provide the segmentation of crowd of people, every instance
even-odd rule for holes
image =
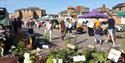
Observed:
[[[83,30],[88,29],[88,30],[85,31],[89,33],[89,29],[90,27],[91,25],[92,30],[91,31],[93,30],[95,37],[96,40],[94,40],[98,43],[101,43],[102,41],[100,37],[101,37],[102,31],[101,25],[102,25],[100,20],[99,19],[98,17],[94,22],[90,21],[83,22],[81,25],[77,20],[68,18],[64,19],[65,18],[61,18],[60,17],[59,22],[61,33],[61,37],[63,41],[67,33],[68,36],[72,35],[72,30],[75,29],[76,29],[76,34],[79,29],[81,29],[83,31],[82,27],[83,29],[83,27],[86,29]],[[22,27],[23,23],[25,26],[26,27],[31,27],[32,28],[36,26],[36,20],[32,18],[30,19],[27,20],[29,21],[24,21],[24,22],[20,20],[22,19],[17,18],[18,19],[13,19],[13,26],[16,33],[18,33],[18,32]],[[106,41],[104,42],[108,42],[109,39],[110,41],[110,38],[114,45],[115,43],[115,20],[110,16],[106,22],[108,25],[107,32],[108,30],[108,36]],[[44,34],[45,32],[45,35],[48,31],[49,35],[50,41],[52,41],[51,37],[52,39],[52,35],[53,25],[54,25],[52,21],[48,19],[46,19],[46,20],[42,26],[46,27],[45,28]],[[90,25],[89,22],[93,23],[93,26],[92,24]],[[86,26],[83,26],[84,24]]]
[[[107,40],[104,41],[107,42],[110,40],[112,41],[114,47],[116,43],[115,38],[115,34],[116,36],[115,31],[116,33],[115,28],[115,20],[110,16],[107,21],[108,27],[107,26],[108,34]],[[102,43],[101,36],[102,31],[101,28],[101,23],[98,19],[97,17],[97,21],[96,19],[94,26],[95,29],[94,30],[95,40],[97,44],[100,43]]]
[[[61,32],[61,39],[64,40],[65,40],[66,36],[70,36],[74,35],[72,33],[73,30],[76,30],[76,34],[80,28],[82,31],[85,30],[89,33],[90,32],[91,34],[92,32],[95,37],[95,43],[98,44],[102,44],[102,40],[101,36],[103,31],[101,27],[102,24],[100,20],[98,19],[100,18],[95,18],[97,19],[93,22],[94,21],[89,21],[83,22],[81,25],[77,20],[68,18],[64,19],[66,18],[64,18],[60,18],[58,22],[59,22],[60,28],[59,28]],[[23,21],[19,18],[15,18],[11,20],[13,21],[12,22],[14,29],[15,33],[19,33],[22,27],[23,24],[25,27],[29,27],[31,28],[36,27],[36,22],[35,24],[36,20],[34,19],[28,19],[28,21]],[[108,25],[107,29],[108,33],[107,39],[104,41],[107,42],[110,40],[111,42],[112,40],[113,46],[116,44],[115,33],[115,20],[110,16],[106,22]],[[46,19],[46,20],[42,26],[44,27],[44,36],[47,32],[49,36],[49,40],[51,43],[52,39],[52,33],[54,26],[53,27],[54,23],[49,19]],[[90,25],[91,24],[88,22],[94,23]],[[91,29],[90,31],[88,30]],[[85,29],[82,29],[83,28]]]
[[[81,24],[77,21],[76,21],[73,19],[68,18],[64,19],[65,18],[60,18],[59,21],[60,28],[58,29],[60,29],[61,37],[62,40],[66,40],[65,39],[68,35],[69,37],[72,36],[73,36],[73,35],[72,31],[75,30],[76,30],[76,34],[79,29],[80,29],[83,31],[84,30],[86,29],[82,29],[80,28],[85,28],[81,26],[85,25],[84,26],[87,28],[87,31],[85,32],[89,32],[89,28],[93,30],[91,30],[92,32],[90,33],[93,33],[95,37],[95,44],[98,45],[98,44],[102,44],[102,40],[101,35],[102,37],[102,30],[103,32],[101,25],[102,27],[102,24],[100,20],[98,19],[100,18],[95,18],[97,19],[93,22],[94,21],[88,21],[84,22]],[[36,27],[35,22],[37,22],[33,19],[29,19],[25,24],[25,21],[23,21],[19,18],[10,19],[12,20],[12,25],[14,29],[14,33],[18,35],[21,31],[22,27],[22,25],[23,25],[28,28],[30,28],[28,27],[32,28]],[[107,42],[111,41],[114,47],[116,45],[116,41],[115,34],[116,36],[115,32],[116,34],[115,29],[115,21],[110,15],[106,22],[108,26],[107,27],[107,39],[104,41]],[[54,23],[49,19],[46,19],[46,20],[42,26],[43,26],[44,30],[44,35],[48,33],[49,37],[49,42],[52,42],[52,36],[53,38],[52,34],[54,26],[53,27]],[[8,52],[11,46],[6,45],[8,46],[4,49],[7,50],[4,52]],[[94,23],[90,25],[91,24],[88,22]],[[15,37],[10,37],[13,38]]]
[[[115,34],[116,36],[115,31],[116,33],[115,26],[115,20],[111,17],[113,16],[109,16],[109,17],[106,22],[108,26],[107,27],[107,28],[103,30],[101,26],[102,26],[102,24],[100,20],[98,19],[100,18],[96,18],[96,20],[94,22],[89,21],[88,23],[88,21],[82,23],[83,25],[87,25],[84,27],[87,27],[88,30],[86,32],[90,33],[88,32],[92,33],[91,34],[93,33],[94,37],[95,35],[95,40],[96,44],[102,44],[102,40],[101,37],[103,31],[106,30],[107,30],[107,39],[104,41],[107,42],[111,41],[113,44],[114,47],[116,43]],[[60,19],[60,27],[62,40],[64,40],[65,36],[67,35],[71,35],[72,34],[73,26],[77,27],[76,28],[76,33],[77,31],[81,26],[82,28],[82,25],[79,25],[81,24],[76,21],[74,24],[71,20],[73,19],[69,19],[69,18],[65,20],[64,19]],[[90,29],[89,25],[90,27],[91,25],[91,30],[89,31],[89,27]],[[89,24],[89,22],[90,22],[93,24]],[[84,30],[86,29],[81,29]]]

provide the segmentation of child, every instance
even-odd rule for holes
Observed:
[[[101,29],[102,28],[98,27],[96,28],[94,34],[95,32],[95,40],[96,44],[98,44],[102,42],[101,39]]]

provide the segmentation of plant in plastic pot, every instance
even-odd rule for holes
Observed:
[[[19,62],[23,62],[24,59],[23,54],[28,51],[29,51],[27,47],[26,49],[26,45],[25,47],[24,42],[20,41],[19,42],[16,49],[11,53],[14,55],[20,56],[19,57]]]
[[[106,58],[106,57],[104,52],[98,51],[95,49],[88,49],[84,51],[83,52],[83,56],[84,54],[86,59],[85,63],[87,62],[88,63],[97,63],[95,62],[104,63]]]
[[[49,38],[50,38],[49,36],[49,32],[46,32],[43,37],[43,40],[44,38],[45,42],[49,42]]]
[[[123,57],[122,62],[125,63],[125,38],[124,41],[122,43],[122,50],[123,48],[122,55],[122,59]],[[125,37],[125,30],[124,32],[124,39]]]
[[[94,52],[96,53],[92,53],[92,55],[96,61],[100,63],[104,63],[105,61],[105,57],[106,59],[105,54],[106,53],[100,52]]]

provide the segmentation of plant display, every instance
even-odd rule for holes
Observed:
[[[49,42],[49,37],[50,39],[49,34],[49,32],[46,32],[43,37],[43,39],[47,42]]]
[[[95,49],[88,49],[84,51],[83,52],[83,56],[84,54],[86,58],[86,62],[84,63],[95,63],[96,61],[100,63],[104,63],[106,58],[105,53],[100,51],[98,51]]]
[[[100,63],[104,63],[105,61],[105,57],[106,59],[105,54],[104,52],[94,52],[96,53],[92,53],[92,55],[96,61],[98,61]]]
[[[78,49],[76,47],[73,51],[73,49],[65,49],[58,51],[53,51],[50,53],[46,63],[53,63],[51,62],[52,60],[53,59],[63,59],[64,63],[73,63],[73,59],[72,61],[73,58],[71,57],[78,55]]]
[[[123,54],[124,52],[125,54],[125,39],[124,40],[122,43]],[[125,38],[125,32],[124,30],[124,37],[122,38]]]
[[[63,62],[65,63],[96,63],[94,62],[104,63],[106,58],[105,53],[103,52],[97,51],[94,49],[88,49],[84,51],[82,52],[84,53],[79,53],[77,49],[75,50],[76,49],[72,50],[74,49],[62,49],[64,50],[56,51],[52,51],[49,55],[46,63],[52,63],[52,59],[63,59]],[[86,61],[84,62],[83,61],[75,62],[73,60],[73,56],[77,56],[78,55],[85,55]]]
[[[33,54],[31,54],[30,57],[31,62],[34,63],[35,63],[35,55]]]
[[[3,56],[3,49],[4,45],[1,41],[0,43],[0,57]]]
[[[18,55],[22,55],[29,50],[28,49],[27,47],[26,49],[26,45],[25,47],[24,42],[20,41],[17,46],[17,48],[12,52],[16,55],[17,54]]]
[[[53,57],[54,56],[49,56],[46,62],[47,63],[53,63],[53,59],[52,61]]]

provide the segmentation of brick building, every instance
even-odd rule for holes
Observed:
[[[69,6],[65,11],[61,11],[59,14],[59,17],[64,17],[68,16],[73,17],[77,17],[77,15],[80,15],[81,13],[81,15],[85,13],[89,12],[89,8],[83,6],[79,6],[73,7],[74,6]]]
[[[117,5],[113,7],[112,11],[115,13],[116,12],[125,11],[125,3],[121,3],[117,4]]]
[[[114,18],[117,24],[125,24],[124,20],[125,18],[125,17],[121,17],[116,14],[119,12],[125,11],[125,3],[120,3],[116,5],[112,8],[113,19]]]
[[[15,17],[19,17],[23,19],[34,18],[42,17],[42,16],[46,15],[46,11],[43,9],[42,9],[35,7],[31,7],[27,8],[24,8],[18,9],[14,11],[14,15]]]

